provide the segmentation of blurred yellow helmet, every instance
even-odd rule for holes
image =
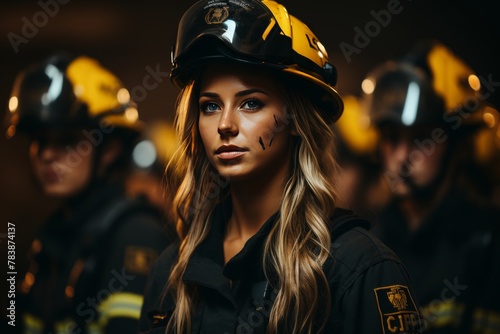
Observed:
[[[365,101],[372,123],[376,124],[387,123],[392,123],[404,126],[438,126],[443,125],[454,130],[464,125],[468,126],[482,125],[481,113],[486,104],[481,97],[481,82],[472,69],[449,48],[440,42],[433,40],[428,40],[417,43],[413,50],[402,59],[395,61],[389,61],[377,67],[367,76],[362,85]]]
[[[107,70],[96,60],[86,56],[73,57],[65,54],[56,54],[41,62],[28,67],[17,76],[9,102],[7,117],[7,137],[13,137],[17,131],[21,131],[29,133],[44,128],[58,128],[63,129],[75,126],[93,126],[102,124],[108,127],[112,126],[139,132],[142,127],[136,105],[131,99],[128,91],[114,74]]]
[[[473,139],[474,143],[474,152],[476,161],[481,165],[488,166],[496,171],[496,175],[500,175],[500,170],[497,165],[500,161],[500,114],[498,110],[488,105],[484,110],[482,114],[482,117],[486,126],[479,130],[475,135]]]
[[[360,100],[356,96],[350,95],[344,97],[344,112],[341,118],[336,123],[334,128],[341,145],[345,146],[341,149],[347,150],[346,154],[357,156],[365,156],[367,157],[375,153],[378,141],[378,134],[374,128],[370,126],[370,120],[368,115],[365,111]]]

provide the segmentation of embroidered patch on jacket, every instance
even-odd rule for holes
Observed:
[[[144,275],[148,274],[153,263],[157,256],[157,252],[150,248],[141,247],[133,246],[129,246],[125,248],[124,261],[124,266],[127,271],[133,273]]]
[[[383,333],[421,333],[422,321],[416,306],[407,286],[401,285],[392,285],[383,287],[375,288],[374,290],[381,319],[381,322]]]

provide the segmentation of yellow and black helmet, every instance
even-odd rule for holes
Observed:
[[[199,66],[214,59],[223,59],[264,66],[284,72],[303,80],[316,93],[319,100],[328,103],[328,114],[334,122],[343,112],[343,102],[338,92],[334,89],[337,79],[336,69],[329,61],[326,49],[307,25],[288,13],[284,6],[274,1],[256,0],[222,1],[201,0],[197,2],[186,11],[179,24],[176,43],[171,59],[172,63],[171,78],[175,85],[182,88],[198,73]]]
[[[43,129],[65,129],[77,126],[94,126],[102,124],[108,127],[114,127],[139,132],[142,126],[135,103],[131,99],[128,91],[117,77],[101,65],[97,60],[84,56],[75,57],[64,53],[58,53],[39,63],[29,66],[17,76],[9,102],[7,114],[7,129],[6,134],[9,139],[19,131],[29,133]]]
[[[391,123],[409,127],[418,126],[443,126],[454,129],[483,125],[482,114],[484,109],[487,104],[482,97],[480,80],[469,66],[446,46],[437,40],[424,40],[417,42],[413,50],[400,59],[386,62],[375,68],[366,78],[362,84],[364,95],[364,102],[370,116],[372,124],[377,125]]]

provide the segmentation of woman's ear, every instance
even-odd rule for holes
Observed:
[[[121,153],[123,149],[122,143],[116,138],[112,138],[105,142],[100,157],[100,159],[97,170],[98,175],[103,176],[104,174],[113,163],[118,158]]]

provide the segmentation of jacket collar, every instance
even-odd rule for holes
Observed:
[[[183,280],[222,291],[229,287],[228,280],[238,280],[256,273],[260,276],[262,275],[262,253],[265,240],[279,215],[278,211],[270,217],[263,225],[254,236],[251,237],[245,244],[242,250],[237,254],[224,266],[223,245],[223,239],[226,224],[230,216],[232,210],[230,201],[227,201],[216,207],[212,216],[212,224],[209,232],[205,240],[198,246],[188,264],[185,272],[183,276]]]

